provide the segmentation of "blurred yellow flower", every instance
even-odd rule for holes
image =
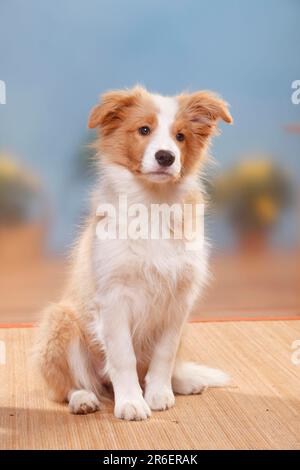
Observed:
[[[38,189],[39,185],[38,179],[35,176],[19,165],[12,159],[5,155],[0,155],[0,179],[3,182],[18,184],[23,183],[33,190]]]
[[[274,201],[271,200],[270,197],[264,196],[262,196],[257,198],[255,202],[255,209],[258,215],[263,221],[267,223],[271,223],[277,218],[278,212],[278,208]]]
[[[272,171],[272,163],[268,160],[258,160],[252,159],[250,160],[246,160],[241,162],[236,168],[236,177],[240,179],[248,181],[252,180],[256,181],[261,180],[268,178]]]
[[[216,208],[223,209],[225,214],[238,230],[244,233],[249,232],[267,230],[279,220],[279,217],[284,208],[291,204],[293,196],[292,184],[289,175],[285,169],[278,165],[268,156],[253,155],[252,157],[244,158],[222,174],[214,179],[211,184],[207,184],[207,190],[211,201]]]
[[[18,166],[12,160],[5,156],[0,156],[0,177],[3,179],[8,179],[6,180],[12,179],[18,176],[20,171]]]

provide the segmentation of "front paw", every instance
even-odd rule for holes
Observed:
[[[118,401],[115,405],[114,413],[117,418],[127,420],[145,420],[150,417],[151,413],[150,409],[143,397],[133,400],[127,399],[129,400],[124,400]]]
[[[145,399],[152,411],[153,410],[165,410],[170,408],[174,406],[175,402],[175,398],[172,389],[166,386],[159,389],[155,388],[151,388],[151,387],[146,388]]]

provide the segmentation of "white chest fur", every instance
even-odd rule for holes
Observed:
[[[123,311],[131,317],[134,331],[139,339],[144,337],[145,328],[149,338],[150,332],[158,329],[175,318],[184,316],[188,314],[192,304],[206,278],[207,250],[201,232],[200,242],[195,249],[188,249],[185,239],[154,239],[150,237],[144,238],[119,237],[119,230],[116,237],[99,238],[95,232],[92,250],[92,263],[100,315],[101,326],[101,310],[109,309],[113,304],[121,316]],[[102,189],[97,195],[97,200],[112,204],[116,209],[115,215],[117,216],[116,229],[120,226],[118,208],[120,192],[126,195],[128,204],[139,204],[149,208],[154,201],[149,200],[149,195],[141,190],[140,186],[135,183],[132,175],[122,172],[117,183],[115,172],[112,180],[106,179],[106,183]],[[182,198],[183,187],[175,193],[173,203]]]

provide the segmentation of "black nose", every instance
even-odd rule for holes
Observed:
[[[170,166],[174,163],[175,159],[175,158],[174,154],[169,151],[164,150],[160,150],[156,152],[155,157],[157,161],[161,166],[166,167]]]

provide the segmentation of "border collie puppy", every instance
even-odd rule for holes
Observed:
[[[68,282],[60,303],[48,307],[39,330],[36,351],[40,370],[54,399],[68,402],[70,411],[77,414],[91,413],[99,409],[101,398],[111,385],[114,393],[115,417],[127,420],[143,420],[148,418],[153,410],[166,410],[175,404],[174,394],[195,394],[210,386],[224,386],[228,381],[228,376],[219,370],[185,361],[179,354],[181,339],[187,318],[207,279],[207,248],[203,236],[203,212],[195,210],[203,201],[199,173],[206,158],[211,136],[215,133],[218,121],[232,122],[227,104],[212,92],[202,91],[170,97],[153,94],[139,86],[129,90],[111,91],[104,94],[99,104],[92,109],[89,119],[89,127],[98,129],[98,137],[95,144],[100,170],[98,183],[92,197],[91,212],[72,254],[72,267]],[[162,236],[150,236],[159,226],[158,218],[149,215],[154,205],[162,216],[171,208],[185,208],[190,206],[192,210],[173,211],[164,223]],[[178,227],[182,225],[181,236],[173,235]],[[126,201],[126,209],[119,203]]]

